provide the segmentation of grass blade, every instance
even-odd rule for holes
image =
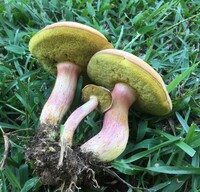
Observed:
[[[39,178],[35,177],[34,177],[30,179],[24,184],[24,185],[21,191],[22,192],[27,192],[31,190],[32,189],[36,188],[36,186],[40,183]]]
[[[140,159],[146,156],[147,156],[152,153],[158,150],[163,147],[168,146],[168,145],[176,143],[180,141],[180,138],[172,138],[174,139],[170,139],[170,140],[160,144],[147,150],[136,154],[126,159],[122,160],[125,163],[130,163]]]
[[[20,184],[17,178],[14,174],[12,170],[7,166],[5,170],[5,174],[7,178],[12,186],[14,188],[18,191],[22,190],[21,189],[21,188]]]
[[[167,87],[167,89],[168,93],[169,93],[175,89],[179,83],[187,77],[190,73],[194,71],[194,69],[200,64],[198,63],[194,65],[193,65],[189,68],[186,70],[181,74],[174,79]]]
[[[180,141],[174,144],[176,145],[180,148],[186,153],[190,156],[193,157],[196,152],[195,150],[184,142],[182,141]],[[159,130],[157,130],[153,131],[162,135],[171,140],[171,139],[175,139],[178,138],[169,134]]]
[[[137,171],[145,171],[151,173],[151,172],[160,173],[176,175],[189,175],[193,174],[196,175],[200,175],[200,168],[191,167],[179,166],[158,166],[158,165],[151,167],[143,167],[137,166],[130,164],[126,164],[125,162],[121,161],[116,161],[112,163],[113,167],[119,170],[119,171],[130,175],[135,173]]]
[[[189,129],[189,127],[187,123],[177,111],[176,114],[177,118],[183,127],[186,133],[188,133]]]
[[[3,192],[7,192],[8,190],[7,189],[5,177],[2,170],[0,170],[0,179],[1,177],[0,184],[0,191]]]

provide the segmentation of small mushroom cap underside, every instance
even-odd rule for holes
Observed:
[[[112,90],[116,83],[125,83],[132,87],[138,97],[133,106],[135,109],[142,112],[160,116],[168,114],[172,109],[172,105],[171,100],[168,94],[164,83],[162,79],[158,73],[149,65],[141,59],[127,52],[119,50],[111,49],[108,49],[97,52],[91,59],[88,65],[87,70],[88,75],[90,79],[98,85],[100,85]]]
[[[89,99],[93,97],[97,98],[98,102],[98,106],[97,109],[102,113],[103,113],[110,109],[112,105],[112,97],[111,92],[107,89],[101,86],[94,85],[92,84],[88,84],[90,85],[86,85],[82,90],[82,99],[85,104]]]
[[[91,57],[97,52],[101,50],[109,48],[113,48],[112,44],[108,42],[108,40],[99,32],[91,27],[79,23],[73,22],[61,22],[55,23],[47,26],[34,35],[31,39],[29,43],[29,47],[30,51],[34,57],[36,57],[46,70],[54,74],[56,73],[56,64],[66,62],[72,63],[78,65],[84,72],[86,67]]]

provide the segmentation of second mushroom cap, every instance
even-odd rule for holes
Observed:
[[[89,84],[83,88],[82,91],[82,99],[84,103],[85,103],[90,100],[91,97],[96,97],[99,103],[97,109],[102,113],[103,113],[109,109],[111,107],[112,103],[112,97],[111,92],[107,89],[103,87],[91,84]]]
[[[111,49],[106,49],[96,53],[91,59],[88,65],[87,70],[88,75],[91,80],[97,84],[103,86],[107,88],[112,89],[116,83],[124,83],[129,85],[135,91],[137,95],[137,99],[134,105],[135,109],[143,112],[155,115],[164,115],[170,112],[172,108],[171,100],[168,94],[163,81],[159,74],[149,65],[141,59],[127,52],[119,50]]]

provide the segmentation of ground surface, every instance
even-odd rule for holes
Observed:
[[[103,33],[115,47],[137,55],[151,65],[162,77],[173,102],[173,111],[165,117],[159,117],[136,113],[131,107],[129,115],[130,136],[128,146],[122,155],[111,163],[110,169],[132,186],[125,184],[116,176],[102,172],[98,179],[100,187],[95,189],[82,186],[81,191],[126,191],[130,192],[133,188],[139,191],[166,191],[196,192],[200,190],[200,98],[199,85],[200,69],[199,65],[200,59],[199,51],[200,45],[200,4],[198,0],[189,0],[157,1],[145,0],[141,1],[135,0],[121,2],[113,0],[83,1],[75,0],[62,1],[52,0],[48,1],[44,0],[19,0],[5,1],[0,2],[0,125],[1,129],[0,142],[0,155],[3,159],[1,163],[0,180],[0,191],[4,192],[11,191],[54,191],[55,187],[42,185],[32,168],[25,162],[25,147],[31,147],[31,142],[38,131],[38,121],[41,110],[52,89],[55,81],[54,77],[42,69],[36,59],[31,57],[28,47],[29,39],[39,30],[51,23],[61,21],[76,21],[93,27]],[[79,126],[74,139],[74,145],[79,145],[98,132],[102,124],[103,116],[96,111],[88,116]],[[84,81],[81,75],[78,84],[75,99],[69,113],[81,105],[81,89]]]

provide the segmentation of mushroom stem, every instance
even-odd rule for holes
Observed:
[[[114,88],[112,92],[113,104],[111,108],[105,113],[103,125],[102,130],[95,136],[86,142],[81,146],[81,150],[86,153],[88,152],[92,152],[98,159],[102,161],[107,162],[111,161],[118,157],[124,150],[127,144],[129,135],[128,116],[128,111],[130,107],[136,99],[136,94],[133,89],[129,86],[123,83],[117,83]]]
[[[40,119],[40,123],[43,124],[51,125],[55,126],[59,124],[61,121],[64,115],[69,108],[73,100],[75,92],[77,81],[78,76],[80,72],[80,68],[78,66],[71,63],[60,63],[58,64],[57,65],[57,76],[55,84],[52,92],[50,96],[44,106],[41,113]]]
[[[63,131],[62,131],[60,140],[61,144],[61,148],[59,161],[58,166],[62,166],[63,162],[64,154],[67,148],[72,146],[72,141],[74,133],[80,122],[91,112],[98,107],[98,100],[95,96],[91,96],[89,100],[84,104],[75,110],[69,117],[66,122],[65,122]]]
[[[69,117],[65,123],[64,126],[63,132],[61,136],[61,143],[67,143],[70,147],[72,144],[72,139],[75,131],[81,121],[91,112],[95,109],[96,109],[98,105],[98,101],[96,97],[95,96],[91,96],[93,97],[90,97],[90,100],[75,110]]]

